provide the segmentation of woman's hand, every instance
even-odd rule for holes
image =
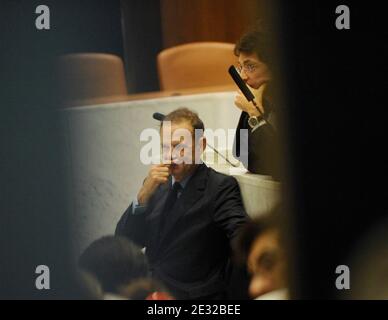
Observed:
[[[253,103],[248,101],[242,93],[243,92],[239,91],[235,98],[234,102],[237,107],[243,111],[247,112],[250,116],[260,116],[262,114],[264,114],[264,110],[262,102],[262,97],[266,84],[262,84],[258,89],[254,89],[251,87],[247,85],[250,90],[255,97],[255,101],[261,113],[261,114],[259,112],[256,108]]]

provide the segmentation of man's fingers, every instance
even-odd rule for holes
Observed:
[[[168,168],[169,166],[169,164],[163,163],[161,164],[157,164],[152,166],[151,169],[152,170],[156,170],[164,168]]]
[[[153,172],[151,175],[152,178],[154,179],[162,177],[167,177],[169,176],[169,172],[168,171],[166,172]]]
[[[157,166],[152,168],[150,172],[151,174],[168,173],[169,171],[169,166],[165,166],[165,165],[163,166]]]
[[[166,183],[168,180],[168,178],[166,177],[157,177],[155,180],[159,183]]]
[[[170,172],[168,171],[164,172],[155,172],[151,174],[153,175],[150,175],[154,178],[163,177],[168,177],[170,174]]]

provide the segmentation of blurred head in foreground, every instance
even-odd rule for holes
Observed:
[[[110,236],[105,236],[93,242],[81,255],[79,261],[79,265],[81,269],[93,275],[100,283],[104,293],[120,294],[120,290],[138,279],[147,277],[148,273],[148,264],[145,256],[139,247],[124,237]]]
[[[387,240],[388,228],[388,219],[386,218],[373,225],[367,233],[361,237],[350,256],[350,261],[349,265],[350,271],[350,290],[343,290],[343,295],[339,298],[346,298],[368,300],[374,299],[377,300],[388,300],[388,244]]]
[[[234,245],[240,261],[246,263],[251,279],[249,289],[249,293],[252,298],[264,297],[263,295],[268,294],[268,298],[273,299],[286,299],[286,291],[287,286],[286,279],[286,260],[281,232],[279,225],[279,216],[282,214],[280,205],[267,215],[260,217],[254,219],[243,227]]]

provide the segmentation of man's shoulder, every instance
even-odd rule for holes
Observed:
[[[237,181],[234,177],[217,171],[212,168],[208,167],[207,167],[209,174],[208,173],[209,180],[212,184],[213,183],[217,185],[230,184],[235,184],[238,182]]]

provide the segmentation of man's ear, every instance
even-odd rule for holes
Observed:
[[[203,135],[201,138],[199,138],[197,145],[195,149],[195,163],[198,164],[202,163],[201,156],[203,153],[206,147],[206,139]]]
[[[204,136],[202,136],[201,138],[201,142],[200,140],[202,151],[201,149],[202,153],[201,151],[202,154],[205,150],[207,145],[206,141],[206,137]]]

